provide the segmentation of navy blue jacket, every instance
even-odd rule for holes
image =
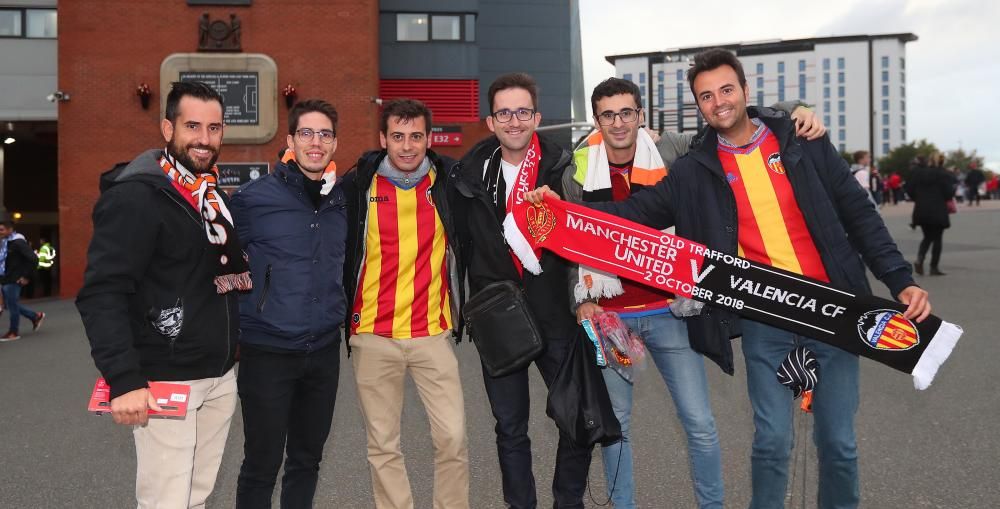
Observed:
[[[827,137],[812,142],[794,136],[794,124],[783,112],[749,107],[749,116],[760,118],[776,136],[781,148],[780,156],[797,201],[833,286],[861,295],[872,293],[865,274],[865,264],[895,297],[905,288],[914,284],[910,267],[897,248],[877,210]],[[717,155],[718,135],[710,127],[701,143],[675,162],[666,178],[653,187],[633,195],[627,201],[612,203],[590,203],[586,205],[659,229],[676,225],[676,234],[728,254],[737,254],[738,226],[736,202]],[[706,306],[702,314],[687,320],[691,346],[716,362],[727,373],[733,374],[732,350],[729,339],[741,334],[738,317],[731,312]]]
[[[253,290],[240,296],[240,342],[270,349],[305,352],[321,349],[340,340],[347,307],[342,282],[346,248],[347,226],[346,204],[342,187],[339,183],[324,197],[317,211],[306,192],[303,183],[304,176],[293,160],[286,164],[279,161],[272,173],[242,186],[232,197],[232,210],[239,239],[248,257],[253,281]]]

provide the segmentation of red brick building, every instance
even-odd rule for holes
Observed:
[[[59,2],[59,89],[71,95],[71,100],[59,103],[59,208],[61,243],[61,296],[73,297],[81,286],[92,229],[90,214],[98,196],[98,176],[118,162],[127,161],[145,149],[164,146],[159,129],[159,81],[161,61],[173,53],[196,53],[199,42],[199,19],[206,11],[212,19],[227,19],[234,13],[240,18],[242,52],[266,54],[276,62],[279,93],[277,134],[266,144],[238,145],[224,143],[219,162],[274,162],[278,150],[285,146],[287,108],[279,92],[287,83],[294,86],[300,99],[319,97],[331,101],[339,110],[337,165],[344,169],[352,166],[361,152],[378,144],[378,109],[371,99],[379,95],[378,36],[374,30],[379,14],[378,0],[331,0],[317,3],[280,0],[254,0],[250,6],[189,6],[182,0],[131,0],[117,4],[94,0],[78,0]],[[154,92],[149,109],[143,109],[135,90],[143,82]]]

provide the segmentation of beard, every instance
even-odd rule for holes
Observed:
[[[185,168],[195,174],[202,174],[211,172],[218,158],[218,149],[207,145],[190,144],[183,147],[176,146],[174,139],[167,144],[167,150],[170,155]],[[193,148],[204,149],[210,151],[212,155],[209,161],[204,165],[196,163],[188,154],[188,150]]]

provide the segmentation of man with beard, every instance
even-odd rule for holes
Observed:
[[[381,150],[363,154],[355,170],[343,178],[349,213],[345,287],[353,305],[348,327],[359,403],[367,432],[367,454],[377,509],[413,509],[413,499],[400,445],[405,376],[409,371],[429,418],[434,450],[434,508],[469,508],[469,475],[464,403],[459,370],[452,341],[461,337],[460,305],[464,297],[463,287],[464,271],[459,258],[459,242],[454,219],[462,214],[455,209],[454,182],[457,178],[457,162],[430,151],[431,111],[420,101],[399,98],[384,105],[380,121]]]
[[[927,293],[914,284],[910,266],[899,252],[877,210],[827,137],[811,142],[796,136],[794,123],[785,116],[765,108],[747,107],[749,90],[740,61],[728,50],[713,49],[697,54],[687,77],[700,111],[710,126],[702,142],[675,163],[669,174],[656,185],[621,202],[591,203],[591,207],[656,228],[676,226],[676,234],[716,250],[819,279],[857,295],[871,294],[864,265],[907,307],[903,317],[920,322],[932,312]],[[801,345],[814,352],[821,370],[811,403],[816,425],[813,440],[818,450],[818,507],[853,508],[859,505],[860,493],[854,420],[859,403],[858,356],[821,342],[706,306],[701,314],[687,318],[688,338],[693,349],[719,359],[729,373],[734,372],[730,338],[741,334],[755,428],[751,457],[752,489],[751,509],[783,508],[788,480],[788,462],[793,442],[792,413],[793,392],[777,381],[776,369],[792,350]],[[537,202],[548,189],[529,192],[530,201]]]
[[[517,189],[527,190],[545,184],[558,188],[564,171],[573,164],[570,152],[535,132],[541,120],[537,107],[538,88],[533,77],[520,72],[499,76],[489,87],[490,115],[486,119],[487,126],[495,135],[477,144],[462,160],[463,174],[461,183],[468,194],[465,218],[469,232],[468,244],[463,244],[463,253],[468,265],[470,290],[473,294],[493,282],[505,280],[514,281],[522,287],[545,340],[545,350],[534,362],[547,386],[551,384],[578,336],[567,289],[571,264],[548,252],[540,257],[541,274],[535,275],[525,270],[514,260],[500,224],[509,212]],[[534,508],[537,503],[528,426],[530,414],[529,371],[525,369],[500,377],[491,377],[484,369],[483,377],[492,412],[496,420],[497,449],[502,477],[504,501],[513,509]],[[576,443],[566,434],[560,431],[552,489],[555,508],[581,507],[591,458],[590,448]]]
[[[216,188],[217,171],[214,165],[223,139],[223,100],[220,94],[202,82],[173,83],[160,127],[167,148],[148,150],[129,163],[121,164],[101,176],[101,193],[93,213],[93,231],[83,285],[76,302],[88,336],[96,366],[110,386],[110,408],[115,423],[132,426],[137,456],[136,495],[139,507],[203,507],[214,486],[237,397],[234,369],[238,322],[237,290],[250,290],[250,277],[236,234],[225,194]],[[151,381],[189,385],[187,415],[182,419],[149,419],[148,410],[162,410],[148,388]]]
[[[336,186],[336,165],[331,161],[337,146],[336,132],[338,115],[333,106],[321,99],[298,102],[289,112],[286,145],[273,172],[243,186],[232,198],[234,220],[253,275],[253,291],[240,297],[240,364],[238,384],[244,424],[244,457],[237,485],[237,508],[269,508],[276,477],[286,454],[280,501],[283,508],[311,508],[323,451],[330,429],[339,381],[341,326],[345,320],[346,307],[342,280],[347,224],[346,206],[342,186]]]

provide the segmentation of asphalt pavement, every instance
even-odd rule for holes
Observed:
[[[986,201],[980,210],[962,206],[944,236],[943,277],[919,277],[917,282],[929,291],[936,314],[965,328],[964,336],[928,391],[915,391],[910,376],[862,359],[861,405],[857,418],[863,508],[1000,508],[1000,476],[995,468],[1000,455],[1000,396],[992,379],[1000,370],[998,289],[1000,281],[1000,205]],[[28,305],[49,315],[39,332],[25,331],[21,340],[0,344],[0,508],[134,508],[133,494],[135,462],[130,430],[112,423],[110,416],[88,415],[85,403],[98,373],[92,363],[80,319],[71,300],[30,301]],[[633,437],[638,504],[645,508],[695,508],[683,434],[669,396],[655,368],[642,372],[634,394]],[[341,383],[331,436],[327,444],[315,504],[319,508],[372,508],[365,440],[350,364],[345,354],[342,360]],[[709,367],[713,405],[722,443],[727,507],[746,508],[750,497],[749,457],[752,434],[751,415],[739,345],[734,344],[738,356],[734,378]],[[490,410],[483,387],[477,353],[471,343],[465,342],[455,348],[462,366],[469,444],[472,507],[504,508]],[[417,508],[432,507],[433,453],[426,416],[411,382],[408,386],[404,417],[403,447]],[[544,413],[545,393],[540,376],[533,370],[531,437],[540,507],[552,506],[551,483],[557,432]],[[812,418],[796,410],[796,445],[787,507],[815,507],[816,479],[815,449],[811,446]],[[242,450],[242,422],[237,408],[219,478],[207,507],[232,507]],[[908,203],[882,209],[890,230],[907,259],[913,260],[921,234],[908,228]],[[593,500],[605,500],[600,454],[595,451],[591,472]],[[875,292],[887,297],[885,288],[873,280]],[[586,507],[600,507],[588,497]]]

